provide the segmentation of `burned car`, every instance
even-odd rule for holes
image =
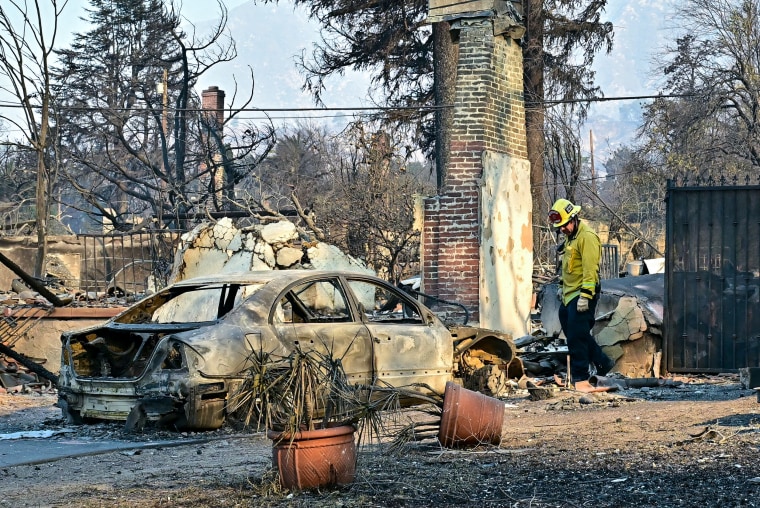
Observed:
[[[91,419],[121,420],[133,428],[137,422],[156,421],[187,429],[216,429],[224,423],[230,394],[241,384],[253,350],[285,356],[295,348],[318,349],[340,359],[350,381],[359,384],[385,383],[397,387],[421,382],[442,394],[448,381],[489,364],[504,365],[514,357],[514,345],[507,335],[472,327],[449,328],[429,309],[412,295],[379,278],[357,273],[302,270],[286,270],[226,274],[182,280],[140,301],[103,325],[62,334],[62,357],[59,381],[59,405],[72,424]]]

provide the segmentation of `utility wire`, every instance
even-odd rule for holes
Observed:
[[[650,95],[632,96],[606,97],[600,97],[587,99],[545,100],[541,101],[541,105],[550,105],[576,103],[593,102],[603,102],[614,101],[635,100],[654,99],[663,98],[683,98],[696,97],[701,96],[698,94],[691,93],[687,94],[664,94]],[[529,102],[526,100],[526,107],[528,107]],[[529,103],[532,105],[537,103]]]
[[[227,112],[231,113],[240,112],[257,112],[261,113],[270,112],[319,112],[334,111],[338,112],[343,111],[379,111],[434,110],[454,108],[454,105],[430,105],[428,106],[405,106],[393,107],[389,106],[381,107],[321,107],[299,108],[261,108],[257,107],[241,108],[212,108],[208,109],[198,108],[185,108],[179,109],[171,107],[166,110],[172,112],[182,111],[183,112]],[[85,106],[62,106],[56,109],[64,111],[145,111],[145,109],[138,110],[137,108]],[[18,109],[25,108],[24,105],[6,102],[1,102],[0,107],[16,108]],[[156,112],[164,111],[160,105],[157,104],[153,105]],[[36,109],[37,105],[32,107]]]
[[[256,112],[260,113],[275,112],[324,112],[333,111],[338,112],[361,111],[374,112],[411,111],[432,111],[455,108],[455,104],[441,105],[414,106],[394,107],[383,106],[371,107],[321,107],[299,108],[227,108],[217,109],[187,108],[183,109],[167,108],[167,112],[226,112],[230,113],[245,112]],[[540,101],[541,105],[551,105],[575,103],[586,103],[650,99],[667,98],[680,98],[695,97],[699,94],[658,94],[652,95],[609,97],[600,97],[584,99],[550,100]],[[60,111],[132,111],[136,108],[101,107],[91,106],[61,106]],[[6,102],[0,102],[0,107],[24,109],[25,105]],[[526,107],[533,107],[540,103],[526,101]],[[160,105],[155,105],[156,111],[160,111]]]
[[[580,178],[576,179],[575,182],[580,183],[591,182],[601,180],[605,180],[613,177],[626,176],[636,174],[640,174],[640,172],[635,171],[631,170],[631,171],[620,172],[614,173],[606,173],[602,175],[592,177]],[[565,183],[557,181],[553,182],[546,182],[540,185],[545,188],[557,187],[566,185]]]

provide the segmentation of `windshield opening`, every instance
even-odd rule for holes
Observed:
[[[212,321],[219,319],[238,306],[244,300],[261,288],[264,284],[218,284],[199,286],[187,286],[170,288],[144,300],[114,321],[121,323],[128,324],[151,323],[161,324],[176,323],[194,323]]]

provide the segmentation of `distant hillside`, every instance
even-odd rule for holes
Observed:
[[[614,48],[610,55],[598,55],[594,66],[597,81],[607,98],[656,94],[660,91],[657,85],[659,77],[652,74],[652,59],[665,42],[669,29],[666,25],[678,0],[663,0],[655,2],[648,0],[633,0],[625,2],[610,1],[607,19],[613,22],[615,33]],[[595,156],[597,161],[603,162],[615,148],[632,141],[641,120],[641,104],[648,101],[628,100],[593,104],[585,131],[581,135],[585,145],[588,149],[588,130],[593,129],[595,138]]]

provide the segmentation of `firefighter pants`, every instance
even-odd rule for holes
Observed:
[[[579,297],[572,299],[567,305],[561,304],[559,311],[559,318],[561,326],[567,341],[568,350],[570,355],[570,366],[572,381],[575,382],[588,380],[590,376],[590,364],[601,366],[610,361],[591,334],[595,321],[595,312],[599,296],[599,291],[595,296],[589,303],[589,310],[582,313],[577,312],[576,308]]]

